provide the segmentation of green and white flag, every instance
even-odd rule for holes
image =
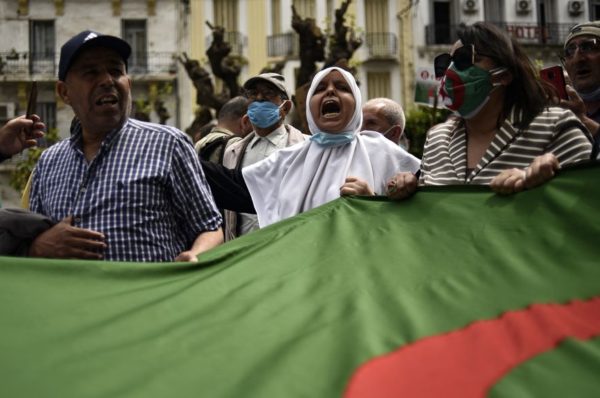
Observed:
[[[262,398],[301,397],[597,397],[600,383],[600,166],[565,170],[545,186],[510,196],[497,196],[484,187],[444,187],[423,189],[404,202],[390,202],[382,198],[343,198],[211,250],[197,264],[171,263],[156,264],[53,260],[0,257],[0,397],[258,397]]]

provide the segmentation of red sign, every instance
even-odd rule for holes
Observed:
[[[548,38],[548,32],[546,28],[541,26],[531,25],[506,25],[506,29],[509,34],[517,39],[534,39],[538,40],[543,38],[544,40]]]

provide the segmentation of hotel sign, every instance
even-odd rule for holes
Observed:
[[[525,25],[507,24],[504,29],[513,37],[519,41],[538,41],[545,42],[549,39],[549,35],[547,27],[536,25]]]

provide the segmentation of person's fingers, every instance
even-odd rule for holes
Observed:
[[[549,162],[553,169],[555,171],[560,169],[560,163],[557,157],[552,153],[548,153],[544,156],[546,156],[549,158]]]
[[[103,257],[101,253],[93,252],[81,249],[75,248],[70,248],[64,252],[66,252],[64,256],[60,256],[63,258],[80,259],[97,260],[101,260]]]
[[[411,174],[405,174],[403,177],[403,184],[405,189],[409,191],[413,191],[416,189],[418,181],[415,175]]]
[[[524,181],[526,177],[526,171],[514,168],[512,169],[508,169],[503,171],[491,180],[490,187],[496,193],[504,195],[513,193],[522,190],[522,186]]]
[[[536,186],[540,185],[554,177],[555,173],[553,168],[548,165],[543,165],[538,168],[533,170],[527,175],[526,180],[526,184],[528,188],[536,187]]]
[[[197,262],[198,260],[197,256],[190,254],[192,253],[186,252],[181,252],[174,260],[174,261],[179,262]]]
[[[105,237],[103,233],[96,231],[79,227],[73,226],[73,216],[69,215],[61,220],[59,223],[65,227],[65,231],[68,235],[73,237],[82,239],[100,241],[104,241]]]
[[[69,234],[75,238],[90,240],[104,241],[105,237],[103,233],[87,229],[71,226],[70,226],[69,230]]]
[[[403,199],[409,196],[416,191],[417,185],[417,180],[415,175],[411,173],[399,173],[387,182],[387,195],[390,199],[397,200]]]
[[[37,145],[37,141],[34,139],[29,139],[25,141],[24,142],[23,144],[24,148],[29,148],[33,147]]]
[[[504,181],[507,177],[506,170],[500,173],[493,178],[490,183],[490,188],[495,192],[499,193],[503,185]]]
[[[502,182],[499,186],[497,191],[499,194],[506,195],[510,194],[514,192],[514,186],[515,184],[518,180],[514,175],[510,175],[502,181]]]
[[[497,176],[490,184],[490,188],[496,193],[500,194],[504,194],[504,183],[505,179],[503,175],[502,178],[497,178],[500,176]]]
[[[398,188],[397,186],[397,182],[395,177],[391,178],[386,185],[388,195],[392,195],[395,194]]]
[[[513,192],[515,192],[515,193],[523,191],[525,187],[525,180],[521,179],[518,179],[515,183],[513,187]]]
[[[570,100],[578,99],[580,98],[577,92],[576,91],[572,86],[568,85],[566,85],[565,88],[569,97]]]
[[[340,192],[341,196],[360,195],[365,195],[366,189],[363,187],[359,185],[351,183],[352,184],[345,184],[345,185],[341,187]]]
[[[70,237],[65,240],[68,246],[85,250],[95,251],[102,250],[106,248],[106,244],[104,242],[95,240],[84,239],[77,237]]]
[[[352,188],[348,186],[342,186],[340,190],[340,195],[342,196],[346,196],[355,195],[355,190]]]
[[[340,196],[350,195],[365,196],[370,196],[374,195],[374,192],[366,181],[359,178],[350,176],[345,179],[345,183],[340,187]]]
[[[555,155],[551,153],[545,154],[535,158],[532,163],[526,170],[525,187],[530,188],[540,185],[554,177],[556,170],[560,169],[560,164]]]

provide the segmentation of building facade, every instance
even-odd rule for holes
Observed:
[[[234,55],[240,56],[244,63],[240,77],[240,84],[266,66],[285,61],[283,71],[290,90],[294,91],[296,73],[299,67],[298,38],[291,25],[293,4],[301,17],[313,17],[325,35],[333,31],[334,13],[343,0],[110,0],[98,1],[76,0],[0,0],[0,122],[25,111],[29,81],[36,80],[40,88],[37,111],[50,127],[56,127],[65,137],[73,114],[55,95],[54,87],[61,44],[80,30],[91,29],[123,37],[134,47],[129,70],[134,82],[133,95],[138,108],[144,107],[153,122],[160,119],[152,105],[160,99],[170,116],[167,123],[183,129],[194,119],[195,93],[192,83],[176,58],[185,51],[210,71],[205,53],[210,44],[212,31],[206,22],[224,27]],[[541,67],[558,63],[557,55],[570,27],[579,22],[600,18],[600,0],[352,0],[345,18],[364,42],[350,61],[358,70],[358,78],[364,99],[382,96],[394,99],[407,108],[413,106],[420,83],[432,83],[432,62],[435,55],[448,49],[455,39],[457,25],[482,20],[492,21],[505,29],[525,46],[530,55]]]
[[[448,51],[455,39],[458,26],[484,20],[492,22],[504,29],[522,44],[530,56],[540,67],[558,64],[562,44],[570,28],[577,23],[600,18],[600,0],[352,0],[346,16],[347,22],[354,26],[364,43],[353,56],[352,65],[357,67],[360,86],[364,99],[382,96],[392,98],[408,109],[419,103],[432,103],[436,84],[432,66],[434,55]],[[265,66],[285,61],[283,71],[290,90],[294,90],[296,73],[299,66],[298,37],[291,25],[293,4],[301,17],[313,17],[323,32],[330,33],[333,28],[335,9],[339,7],[343,0],[191,0],[191,52],[196,59],[206,59],[205,52],[210,43],[211,29],[203,22],[210,21],[225,28],[234,53],[243,57],[246,63],[242,70],[240,82],[257,73]]]
[[[0,0],[0,122],[25,112],[28,91],[31,81],[38,81],[38,102],[36,111],[50,128],[57,128],[60,136],[67,137],[73,114],[70,108],[61,102],[55,91],[61,45],[71,37],[83,30],[89,29],[124,38],[133,47],[128,69],[133,81],[132,94],[135,109],[148,112],[152,121],[158,121],[158,114],[152,107],[159,100],[170,115],[169,124],[180,125],[182,117],[179,99],[180,88],[179,84],[187,86],[187,78],[178,78],[178,74],[185,73],[178,64],[176,56],[187,46],[187,23],[185,6],[181,1],[133,0],[111,0],[97,1],[75,0],[20,0],[16,1]]]
[[[522,45],[530,57],[540,68],[560,64],[560,56],[564,41],[571,27],[580,22],[600,19],[600,0],[431,0],[417,2],[411,11],[414,29],[415,55],[415,93],[421,88],[428,89],[429,102],[433,102],[432,95],[434,84],[432,63],[436,54],[449,51],[450,46],[457,40],[456,32],[460,23],[468,24],[483,20],[491,22],[504,29]],[[419,102],[427,102],[421,97]]]
[[[259,73],[264,67],[285,61],[283,72],[290,91],[294,92],[297,71],[300,64],[298,50],[298,36],[292,28],[292,3],[302,18],[313,18],[325,34],[332,33],[336,10],[341,5],[342,0],[191,0],[191,45],[193,58],[206,59],[205,52],[211,41],[211,30],[204,21],[225,27],[234,54],[242,56],[246,63],[240,76],[240,84],[248,78]],[[362,94],[365,99],[380,96],[392,98],[402,103],[408,102],[412,98],[409,94],[413,76],[412,69],[413,58],[412,43],[412,20],[407,12],[400,16],[400,11],[409,7],[410,0],[353,0],[346,14],[346,22],[355,28],[363,43],[350,61],[357,69]]]

